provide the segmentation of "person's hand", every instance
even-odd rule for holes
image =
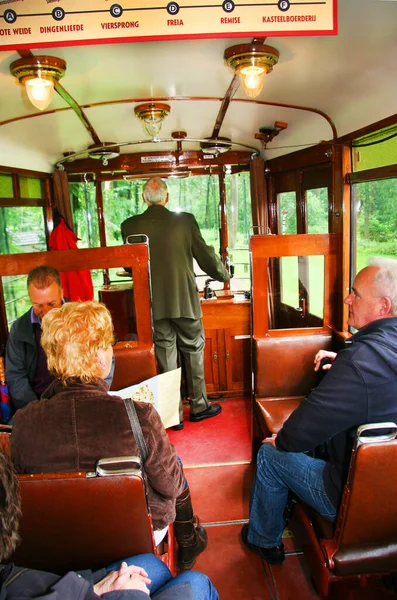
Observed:
[[[329,351],[321,350],[320,349],[315,356],[314,361],[314,371],[318,371],[319,370],[321,361],[325,358],[329,358],[332,362],[323,366],[321,370],[328,370],[332,367],[332,363],[335,359],[337,355],[337,353]]]
[[[151,581],[143,568],[134,566],[134,565],[129,566],[124,562],[120,565],[120,569],[111,572],[94,586],[94,591],[99,597],[111,591],[124,590],[139,590],[144,592],[149,595],[149,591],[147,586]]]
[[[268,437],[263,440],[262,439],[262,444],[263,444],[267,443],[273,445],[276,449],[276,442],[277,434],[275,433],[270,437]]]

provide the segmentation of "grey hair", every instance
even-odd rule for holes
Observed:
[[[144,186],[142,191],[143,197],[146,202],[150,204],[157,204],[165,201],[167,197],[168,191],[167,185],[164,181],[159,178],[153,178],[148,180]]]
[[[391,311],[394,316],[397,315],[397,260],[384,257],[371,257],[368,262],[368,266],[372,267],[376,267],[379,269],[374,277],[374,281],[383,295],[389,297],[391,301]]]

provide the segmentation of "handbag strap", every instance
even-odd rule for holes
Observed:
[[[124,400],[134,438],[139,450],[143,466],[148,458],[148,452],[145,440],[143,434],[141,426],[137,415],[134,403],[130,398]]]

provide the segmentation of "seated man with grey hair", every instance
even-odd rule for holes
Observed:
[[[353,443],[357,427],[365,423],[397,422],[397,260],[374,259],[356,275],[351,291],[344,301],[349,307],[348,325],[358,330],[338,354],[319,352],[315,359],[316,371],[325,353],[334,362],[321,382],[289,417],[278,434],[264,440],[258,454],[256,472],[251,499],[249,524],[243,526],[242,537],[245,545],[271,564],[280,564],[285,559],[282,538],[284,526],[284,511],[290,491],[332,523],[335,521],[348,471]],[[325,448],[325,460],[314,458],[306,453],[321,445]]]

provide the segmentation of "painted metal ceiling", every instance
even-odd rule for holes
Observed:
[[[335,125],[338,135],[343,135],[397,112],[397,2],[376,0],[339,0],[338,14],[339,32],[337,36],[269,37],[265,41],[280,50],[280,58],[256,102],[248,100],[241,89],[237,90],[223,120],[220,135],[242,144],[255,148],[268,159],[332,137],[331,125],[321,116],[306,111],[262,104],[266,102],[315,108],[327,114]],[[68,69],[61,83],[85,112],[101,140],[121,143],[147,139],[140,122],[133,113],[137,103],[151,98],[166,101],[172,108],[164,122],[160,137],[170,138],[173,131],[185,130],[189,138],[201,139],[211,136],[220,107],[233,75],[223,61],[224,49],[238,43],[247,43],[249,39],[224,39],[148,42],[63,47],[33,50],[33,54],[49,54],[65,59]],[[55,94],[50,109],[67,109],[46,114],[41,113],[30,104],[23,89],[9,72],[10,63],[18,58],[18,52],[0,52],[0,165],[51,172],[64,152],[82,152],[93,142],[87,131],[63,99]],[[272,127],[275,121],[286,121],[289,127],[273,140],[265,151],[255,136],[260,127]],[[168,149],[176,146],[168,143],[155,145],[140,144],[139,151]],[[199,143],[185,143],[183,149],[199,149]],[[138,146],[125,146],[122,152],[137,152]],[[29,119],[14,120],[29,114]]]

